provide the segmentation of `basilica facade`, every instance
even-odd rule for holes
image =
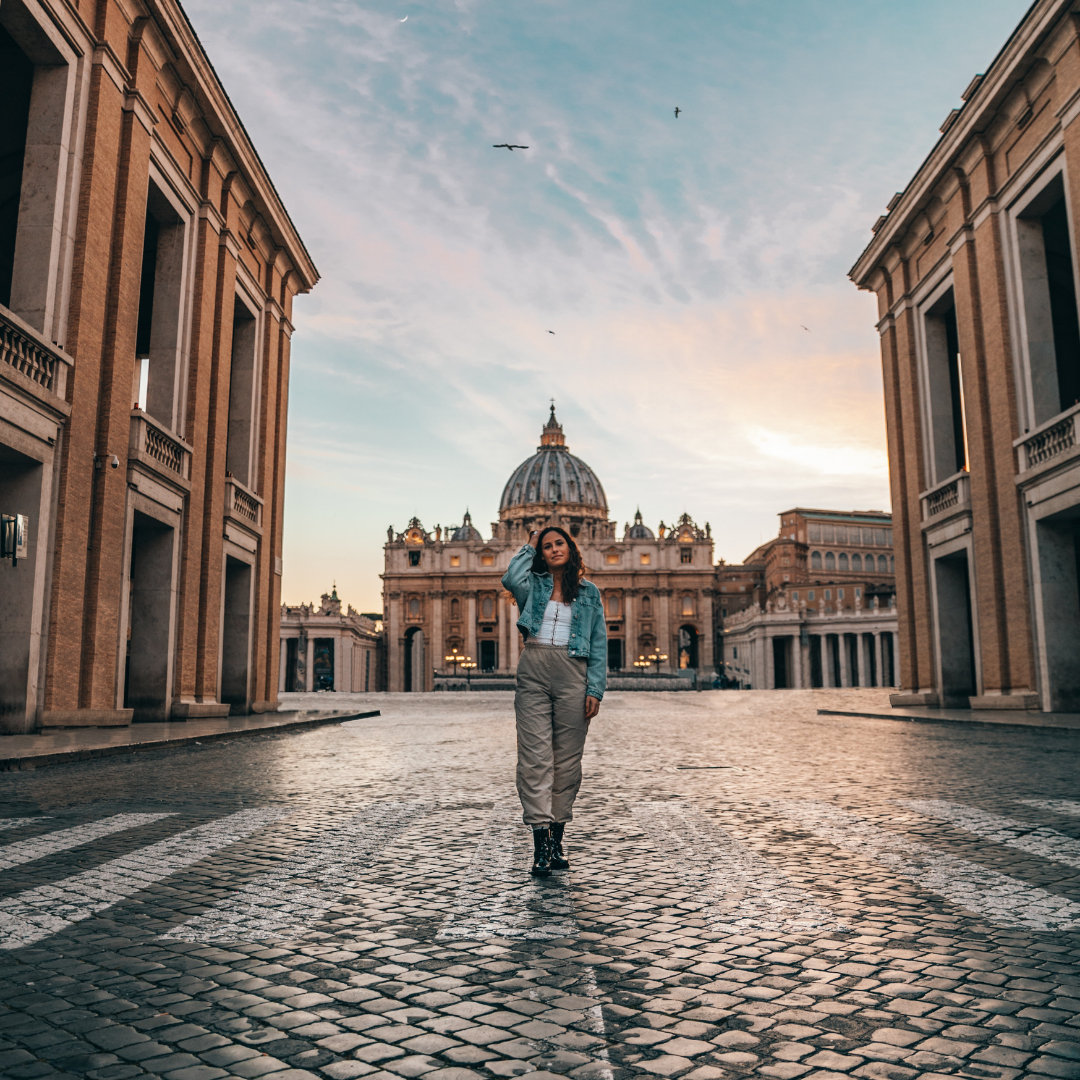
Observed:
[[[535,453],[513,471],[501,495],[498,519],[486,540],[466,512],[461,526],[427,528],[415,517],[402,532],[389,528],[382,577],[389,691],[431,691],[440,677],[457,674],[457,664],[446,656],[470,656],[478,675],[514,675],[523,642],[516,625],[519,611],[500,580],[532,529],[558,524],[574,537],[583,554],[588,578],[601,590],[607,618],[609,671],[631,675],[644,669],[634,666],[642,657],[657,656],[650,670],[711,678],[714,670],[714,591],[713,544],[710,527],[699,528],[686,513],[668,528],[662,521],[655,532],[643,523],[640,511],[619,536],[616,522],[609,519],[606,497],[598,477],[584,461],[570,453],[553,405]]]

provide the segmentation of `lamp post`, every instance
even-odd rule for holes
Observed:
[[[448,655],[444,656],[444,661],[453,666],[453,670],[455,677],[461,668],[466,670],[468,686],[471,688],[471,670],[477,666],[470,656],[459,653],[455,646]]]
[[[637,668],[647,668],[656,663],[657,673],[659,676],[661,664],[668,660],[668,654],[657,651],[646,656],[640,654],[638,659],[632,663]]]

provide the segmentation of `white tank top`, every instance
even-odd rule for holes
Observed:
[[[572,608],[571,604],[548,601],[540,629],[536,639],[539,643],[547,645],[564,646],[569,644]]]

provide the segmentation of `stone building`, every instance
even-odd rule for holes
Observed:
[[[854,597],[850,606],[845,606],[843,594],[857,590],[819,589],[784,592],[761,607],[754,605],[725,620],[723,632],[723,672],[730,684],[743,689],[767,689],[868,686],[897,686],[896,607],[882,607],[878,596],[873,597],[870,607],[863,608],[861,597]],[[842,594],[830,604],[825,595]]]
[[[778,536],[758,547],[741,566],[721,564],[717,567],[717,600],[723,628],[720,643],[722,674],[735,685],[756,688],[896,685],[895,629],[895,574],[891,514],[879,511],[842,511],[795,508],[781,513]]]
[[[415,517],[403,531],[388,530],[383,580],[389,690],[432,690],[436,672],[454,673],[443,660],[453,649],[474,659],[478,671],[509,675],[515,672],[521,645],[513,599],[500,582],[513,554],[527,541],[530,529],[560,523],[581,547],[589,574],[604,596],[608,633],[608,666],[614,672],[635,673],[634,662],[641,655],[667,654],[661,668],[690,675],[698,671],[711,680],[714,669],[713,546],[710,527],[699,528],[687,514],[653,532],[638,513],[619,537],[600,481],[587,464],[569,452],[553,406],[535,454],[515,469],[505,486],[490,539],[485,540],[467,513],[460,527],[426,529]]]
[[[1013,709],[1080,710],[1080,591],[1078,587],[1078,538],[1080,530],[1080,332],[1077,265],[1080,160],[1080,22],[1071,0],[1036,0],[987,70],[973,79],[942,125],[939,140],[905,189],[892,198],[850,275],[857,286],[877,293],[896,542],[902,703]]]
[[[380,677],[381,617],[359,613],[350,604],[344,614],[335,586],[330,594],[323,594],[318,608],[313,604],[281,607],[279,676],[278,692],[308,692],[315,691],[362,692],[383,690]]]
[[[0,566],[0,732],[26,732],[38,726],[108,725],[269,709],[276,699],[286,410],[293,297],[316,283],[316,269],[177,0],[104,0],[91,7],[51,0],[5,0],[0,7],[0,465],[0,511],[26,539]]]

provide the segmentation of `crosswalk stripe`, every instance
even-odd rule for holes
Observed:
[[[844,849],[879,862],[920,886],[1000,926],[1025,928],[1046,931],[1080,928],[1080,904],[1014,878],[873,825],[863,818],[820,802],[793,800],[772,800],[769,804],[809,831]]]
[[[658,802],[632,804],[630,813],[646,828],[657,849],[702,902],[709,929],[736,933],[748,930],[790,933],[840,932],[848,929],[837,916],[820,905],[813,895],[793,883],[785,873],[741,844],[699,810],[676,803]]]
[[[532,858],[532,840],[529,829],[522,825],[520,804],[508,801],[496,803],[485,832],[474,852],[451,906],[437,935],[437,939],[481,939],[492,936],[514,939],[547,940],[575,935],[578,929],[566,871],[556,873],[539,884],[527,874]]]
[[[1065,815],[1080,816],[1080,802],[1066,799],[1021,799],[1021,804]]]
[[[967,831],[1012,848],[1067,864],[1074,867],[1080,867],[1080,841],[1049,828],[994,814],[975,808],[940,800],[898,800],[899,804],[926,816],[949,822]]]
[[[25,825],[51,819],[46,816],[42,817],[1,818],[0,819],[0,831],[3,831]]]
[[[167,937],[192,942],[210,942],[226,940],[258,940],[295,937],[312,928],[339,899],[341,884],[371,865],[384,847],[433,806],[422,802],[390,803],[376,803],[302,847],[286,865],[259,875],[229,897],[219,901],[210,909],[168,932]]]
[[[6,845],[0,849],[0,871],[56,853],[77,847],[114,833],[138,827],[171,815],[167,813],[134,813],[116,815],[81,825]]]
[[[244,838],[270,822],[292,812],[283,808],[265,808],[240,811],[229,816],[188,830],[60,881],[28,890],[0,901],[0,949],[12,949],[30,945],[116,904],[160,880],[189,867],[222,848]]]

